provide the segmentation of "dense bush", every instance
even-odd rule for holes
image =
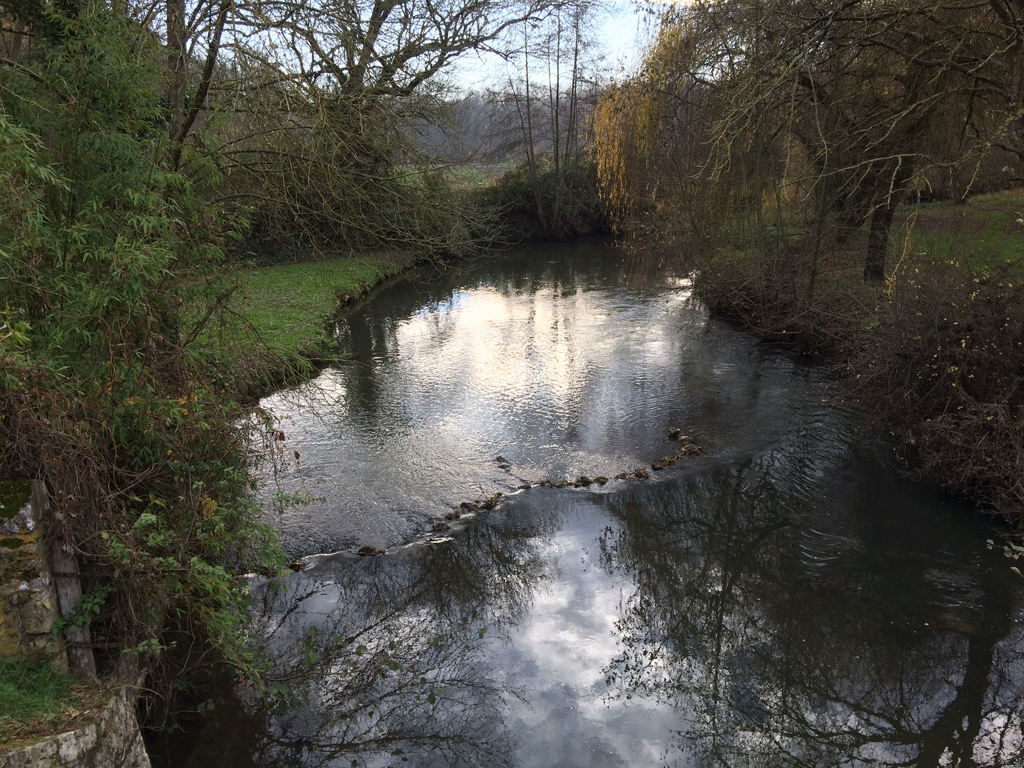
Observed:
[[[587,156],[575,155],[562,168],[549,161],[543,161],[534,166],[525,161],[516,165],[499,178],[496,183],[483,192],[484,199],[499,210],[504,220],[504,238],[511,240],[562,240],[580,236],[609,233],[609,228],[604,204],[598,192],[596,163]]]
[[[1024,522],[1024,286],[1019,283],[1019,267],[980,271],[970,269],[955,261],[942,263],[920,259],[907,265],[893,280],[894,287],[851,366],[853,390],[879,426],[895,434],[909,464],[931,480],[954,493],[973,492],[993,511],[1018,524]]]
[[[91,625],[94,645],[116,651],[159,648],[167,624],[192,629],[228,661],[252,674],[258,670],[244,642],[246,571],[276,569],[281,555],[253,500],[250,475],[251,442],[238,408],[211,373],[208,356],[194,345],[202,327],[213,319],[231,287],[223,275],[231,222],[195,196],[186,178],[161,168],[167,133],[155,84],[160,80],[158,57],[147,34],[102,5],[82,5],[74,17],[53,16],[58,34],[39,39],[26,63],[0,70],[4,96],[0,113],[0,447],[0,466],[5,474],[44,480],[51,500],[47,530],[50,545],[79,559],[86,593],[70,623]]]
[[[860,278],[858,244],[852,241],[848,248],[831,248],[819,258],[816,289],[810,294],[809,261],[797,246],[743,250],[721,249],[698,260],[696,290],[717,316],[729,318],[763,338],[839,364],[850,395],[863,409],[872,433],[881,435],[896,448],[906,469],[956,495],[973,497],[987,509],[1016,524],[1024,522],[1024,340],[1024,291],[1019,264],[988,267],[908,251],[883,287],[866,285]]]

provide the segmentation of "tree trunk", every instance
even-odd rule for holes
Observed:
[[[184,141],[205,104],[213,76],[219,53],[220,42],[229,12],[234,8],[232,0],[223,0],[216,19],[212,36],[207,52],[207,56],[201,80],[197,90],[192,99],[187,113],[184,112],[184,71],[173,76],[177,79],[170,88],[175,91],[180,88],[181,92],[174,97],[180,99],[182,112],[180,120],[172,114],[171,127],[172,135],[171,161],[170,168],[176,171],[180,166]],[[185,58],[181,59],[183,68]],[[179,32],[184,35],[183,27]]]
[[[553,62],[549,52],[548,71],[548,86],[550,130],[552,145],[552,156],[554,176],[554,195],[552,209],[550,213],[550,234],[559,240],[562,235],[561,210],[562,206],[563,174],[561,135],[561,66],[563,35],[562,13],[560,9],[556,16],[556,21]],[[551,70],[554,65],[554,73],[553,84]]]
[[[524,104],[517,97],[516,104],[526,143],[526,154],[531,184],[533,188],[538,217],[542,229],[546,231],[548,228],[539,181],[538,167],[535,152],[532,110],[533,108],[531,90],[529,59],[530,52],[527,35],[527,30],[524,25]],[[514,89],[510,79],[510,88],[514,94]]]
[[[885,266],[889,240],[889,234],[895,211],[895,201],[892,195],[887,195],[884,201],[877,205],[872,212],[868,242],[868,246],[864,269],[864,281],[877,283],[884,280]]]
[[[168,135],[172,140],[177,138],[184,117],[185,97],[185,66],[186,62],[185,39],[185,0],[166,0],[166,29],[167,63],[169,75],[167,96],[168,122]]]
[[[64,620],[74,616],[74,610],[82,595],[78,564],[73,551],[60,536],[51,537],[50,565],[57,597],[59,611]],[[96,679],[97,673],[88,624],[66,630],[66,641],[69,666],[72,671],[88,679]],[[38,518],[50,522],[49,495],[44,481],[37,481],[33,484],[32,497],[33,509]]]

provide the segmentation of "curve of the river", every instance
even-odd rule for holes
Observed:
[[[904,482],[858,444],[855,416],[835,398],[823,372],[708,319],[682,279],[626,277],[618,251],[592,243],[504,252],[453,270],[418,275],[394,284],[338,325],[339,346],[351,358],[309,384],[266,399],[286,438],[277,445],[284,464],[266,489],[308,497],[309,503],[273,513],[288,551],[311,563],[281,590],[257,583],[253,636],[275,660],[274,696],[226,681],[213,714],[151,747],[158,762],[180,768],[279,766],[663,766],[1024,766],[1022,582],[982,524],[936,494]],[[496,509],[461,515],[445,533],[432,531],[467,502],[481,501],[503,494]],[[682,447],[667,434],[675,426],[700,447],[656,472],[649,467]],[[606,485],[557,489],[535,485],[582,476],[612,478]],[[360,545],[387,550],[381,556],[355,556]],[[646,467],[649,479],[614,476]]]

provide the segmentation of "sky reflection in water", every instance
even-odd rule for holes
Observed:
[[[437,519],[462,502],[509,492],[526,482],[615,474],[649,464],[676,448],[663,437],[670,425],[680,427],[718,460],[759,451],[796,427],[848,432],[836,406],[821,402],[827,394],[822,376],[797,360],[777,355],[708,318],[700,306],[691,301],[687,283],[663,279],[624,281],[619,256],[613,249],[585,245],[514,252],[480,260],[472,268],[398,282],[337,325],[340,350],[350,360],[308,384],[268,398],[262,404],[279,418],[287,440],[279,446],[283,458],[299,452],[299,465],[289,462],[278,479],[282,490],[311,496],[312,505],[291,509],[277,519],[288,551],[301,556],[370,544],[385,548],[423,535]],[[509,470],[499,468],[498,456],[508,459]]]

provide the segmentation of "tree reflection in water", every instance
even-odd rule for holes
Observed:
[[[218,706],[205,733],[217,750],[172,763],[176,768],[382,765],[461,766],[646,765],[669,748],[661,763],[728,768],[830,768],[834,766],[1022,766],[1021,705],[1024,683],[1019,581],[1006,562],[919,492],[884,486],[883,475],[852,468],[840,452],[823,461],[820,446],[769,450],[756,458],[655,482],[622,483],[604,493],[540,488],[523,493],[441,543],[405,547],[382,557],[327,556],[290,580],[287,593],[260,586],[253,635],[272,657],[279,684],[291,687],[269,701],[243,689],[241,706]]]
[[[258,623],[252,630],[276,669],[271,700],[242,689],[240,706],[221,705],[213,713],[205,734],[215,733],[219,751],[209,764],[223,767],[226,753],[232,766],[438,765],[443,766],[507,766],[512,750],[502,720],[503,703],[517,692],[492,681],[484,642],[520,618],[547,566],[537,554],[552,519],[495,528],[478,524],[440,544],[411,546],[384,557],[325,556],[312,569],[291,578],[286,592],[264,583],[256,589]],[[183,763],[196,768],[207,765],[198,750]],[[237,750],[224,746],[236,739]]]
[[[625,651],[605,667],[613,697],[656,696],[676,707],[683,723],[676,746],[701,765],[718,766],[1011,766],[1024,765],[1021,706],[1024,695],[1022,633],[1014,621],[1014,586],[1009,569],[981,556],[966,540],[961,550],[932,551],[905,537],[905,552],[892,551],[910,531],[882,529],[891,523],[885,510],[860,513],[852,534],[841,509],[824,516],[810,507],[824,503],[805,494],[783,492],[764,459],[643,492],[611,496],[607,504],[623,523],[601,536],[602,562],[606,569],[630,575],[637,589],[624,603],[617,626]],[[832,531],[809,527],[812,513],[818,526],[831,519]]]

